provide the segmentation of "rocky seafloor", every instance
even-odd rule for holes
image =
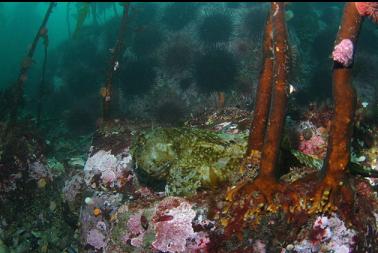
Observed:
[[[14,152],[11,164],[17,164],[8,178],[2,177],[1,186],[1,209],[0,252],[251,252],[363,252],[374,252],[377,247],[377,206],[376,178],[377,162],[376,157],[378,136],[376,131],[362,121],[359,127],[364,134],[369,131],[372,143],[359,139],[354,146],[352,160],[357,166],[351,170],[350,180],[356,191],[354,209],[358,222],[353,224],[344,220],[337,210],[331,213],[310,215],[288,221],[283,213],[267,214],[262,216],[258,225],[244,229],[242,239],[224,234],[224,208],[227,204],[225,197],[227,189],[246,178],[254,179],[258,172],[257,168],[241,172],[239,168],[247,143],[250,112],[235,108],[225,108],[212,113],[205,114],[186,122],[184,127],[151,127],[137,122],[117,120],[102,124],[91,139],[87,139],[86,146],[77,144],[77,148],[83,150],[90,144],[87,158],[76,157],[57,160],[44,156],[43,151],[47,144],[38,142],[37,137],[19,133],[26,138],[18,140],[28,150],[10,150],[5,145],[2,150],[2,167],[6,165],[8,152]],[[305,116],[301,122],[288,122],[282,147],[283,161],[279,166],[288,166],[280,180],[287,182],[294,182],[319,170],[325,154],[328,130],[326,124],[318,118],[327,118],[327,112],[315,111],[317,116],[313,113]],[[361,171],[365,172],[365,177],[361,176]],[[316,185],[309,183],[309,188]]]

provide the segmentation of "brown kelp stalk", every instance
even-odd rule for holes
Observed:
[[[103,120],[108,120],[110,117],[110,108],[112,96],[112,86],[114,73],[118,70],[119,64],[119,59],[122,55],[125,47],[124,42],[127,25],[129,10],[130,3],[124,3],[123,15],[122,18],[118,34],[118,37],[112,52],[110,63],[108,68],[105,82],[105,86],[101,88],[101,95],[103,99],[103,112],[102,114]]]
[[[270,17],[266,24],[266,36],[263,42],[267,43],[264,49],[269,56],[269,48],[273,46],[274,66],[267,58],[264,62],[265,66],[261,74],[260,81],[260,90],[263,83],[265,95],[259,99],[270,99],[270,88],[272,93],[268,123],[266,127],[264,143],[262,145],[262,155],[259,174],[253,182],[247,181],[243,181],[227,192],[226,200],[231,201],[231,207],[226,208],[232,218],[223,223],[226,227],[226,234],[231,235],[236,232],[240,232],[243,227],[245,221],[249,216],[253,216],[260,212],[261,206],[253,202],[255,192],[261,192],[259,200],[263,207],[269,210],[276,210],[277,208],[273,202],[274,194],[283,190],[283,186],[276,181],[275,174],[280,142],[282,137],[287,101],[287,95],[288,49],[287,33],[285,19],[284,3],[273,2],[271,6]],[[269,103],[263,101],[266,108],[259,108],[262,112],[259,117],[266,117],[269,107]],[[260,125],[260,136],[253,137],[261,141],[265,125]],[[273,38],[269,39],[270,35],[269,30],[273,30]],[[257,134],[253,128],[250,134]],[[269,81],[273,81],[273,88]],[[241,239],[241,233],[237,234]],[[251,157],[247,157],[247,162]],[[244,161],[243,166],[246,166]]]
[[[331,195],[336,197],[335,191],[344,185],[343,181],[350,159],[350,143],[352,135],[354,117],[356,102],[356,95],[351,82],[351,75],[352,65],[345,66],[335,61],[333,68],[333,81],[334,115],[332,120],[327,153],[323,169],[324,176],[316,194],[314,204],[312,211],[319,212],[331,208],[333,200],[329,199],[328,204],[325,206],[324,195]],[[363,20],[357,10],[354,2],[349,2],[345,4],[342,20],[335,43],[337,46],[343,39],[349,39],[353,44],[353,54],[354,54],[361,25]],[[345,199],[349,197],[344,194]]]
[[[89,16],[91,3],[89,2],[81,2],[76,5],[77,9],[76,20],[76,25],[75,30],[72,37],[75,39],[79,37],[78,36],[88,16]]]
[[[46,26],[53,9],[56,5],[56,2],[51,2],[46,12],[43,20],[34,39],[32,44],[27,54],[22,63],[19,75],[17,80],[15,84],[14,95],[14,102],[12,106],[11,115],[10,114],[11,126],[17,119],[17,114],[22,102],[23,95],[24,89],[24,84],[27,79],[27,73],[32,64],[32,59],[38,43],[41,37],[45,36],[46,30],[47,32]]]
[[[288,39],[285,19],[284,2],[274,2],[272,5],[272,15],[274,31],[273,35],[275,62],[274,71],[275,75],[269,120],[268,124],[262,152],[262,157],[260,167],[260,176],[273,178],[275,169],[277,164],[280,143],[282,138],[287,105],[288,89],[287,76],[288,78]]]
[[[37,108],[37,126],[39,126],[41,118],[42,108],[42,102],[46,91],[45,82],[45,76],[47,63],[48,43],[48,30],[46,29],[43,31],[44,33],[43,37],[44,41],[44,56],[42,70],[41,80],[39,90],[39,94]]]
[[[216,100],[217,104],[217,109],[223,109],[225,104],[225,96],[224,91],[218,91],[216,92],[217,102]]]
[[[251,161],[259,162],[260,160],[261,153],[264,140],[266,127],[268,119],[272,88],[273,76],[273,52],[272,54],[273,46],[273,41],[272,21],[269,13],[268,15],[265,27],[263,43],[263,63],[259,81],[256,94],[256,104],[253,116],[253,119],[250,127],[250,131],[247,150],[246,157],[250,157]]]

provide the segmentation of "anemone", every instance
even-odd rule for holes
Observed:
[[[233,55],[225,50],[219,49],[212,49],[197,59],[195,65],[195,76],[196,82],[200,89],[206,92],[217,91],[224,91],[230,88],[236,79],[237,71],[237,64],[235,59]]]
[[[201,24],[199,25],[198,30],[200,40],[206,44],[210,45],[218,43],[228,42],[233,32],[233,23],[232,19],[230,15],[226,13],[212,13],[206,15]]]
[[[121,83],[121,87],[126,95],[136,95],[141,94],[145,92],[151,88],[155,81],[156,73],[154,69],[155,61],[151,59],[140,59],[138,60],[128,61],[125,65],[123,69],[121,69],[120,79]]]
[[[163,13],[162,22],[169,30],[176,31],[180,30],[183,28],[193,20],[195,19],[198,13],[199,6],[197,3],[193,3],[187,2],[185,3],[177,2],[171,4],[166,7]]]
[[[146,27],[146,28],[139,31],[136,31],[133,41],[132,46],[133,52],[138,56],[143,56],[150,55],[155,52],[156,49],[160,46],[163,41],[163,35],[161,31],[158,27],[154,26],[149,26],[151,27]]]

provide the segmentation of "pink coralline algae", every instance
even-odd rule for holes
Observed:
[[[376,23],[378,23],[378,2],[355,2],[355,5],[358,12],[361,16],[365,16],[369,17]]]
[[[132,159],[128,149],[121,153],[115,156],[109,151],[100,150],[88,158],[88,159],[84,167],[84,177],[85,183],[93,188],[97,187],[102,186],[101,188],[108,188],[114,190],[119,190],[132,180],[133,176],[130,167],[131,161]]]
[[[317,217],[317,218],[313,225],[313,230],[309,234],[309,238],[301,241],[300,243],[296,244],[294,248],[295,252],[301,253],[314,252],[324,252],[347,253],[352,252],[355,244],[355,237],[356,233],[354,230],[346,228],[344,222],[338,218],[334,213],[331,217],[321,216]]]
[[[106,246],[105,237],[100,231],[96,229],[93,229],[89,231],[87,237],[87,244],[88,244],[92,246],[96,249],[100,249],[105,247]]]
[[[343,39],[340,43],[336,45],[334,49],[332,54],[333,60],[341,64],[345,67],[347,67],[351,65],[353,60],[353,50],[354,52],[353,42],[349,39]]]
[[[320,159],[324,158],[324,157],[326,150],[326,143],[321,136],[317,135],[313,135],[309,140],[302,139],[300,143],[298,149],[301,152],[307,155],[313,156]]]
[[[253,252],[260,253],[266,253],[266,245],[260,240],[256,240],[253,246]]]
[[[303,153],[314,157],[319,159],[323,159],[325,155],[327,146],[327,132],[325,128],[321,127],[317,128],[314,124],[309,121],[302,121],[297,127],[297,129],[299,136],[298,150]]]
[[[137,247],[142,247],[143,245],[143,241],[146,230],[144,228],[142,224],[143,215],[142,212],[131,215],[127,223],[127,231],[128,231],[123,237],[123,241],[126,243],[130,243],[132,246]]]
[[[191,204],[178,198],[168,198],[160,203],[153,218],[156,234],[156,239],[152,244],[153,248],[160,251],[173,253],[176,252],[195,252],[202,249],[206,249],[206,245],[209,243],[209,239],[206,233],[200,232],[194,232],[192,225],[192,222],[196,215],[196,213],[192,208]],[[179,205],[174,208],[178,203]]]

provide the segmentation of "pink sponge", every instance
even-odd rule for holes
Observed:
[[[349,39],[343,39],[340,43],[336,45],[334,49],[332,54],[333,60],[341,64],[345,67],[346,67],[350,66],[353,60],[353,42]]]

